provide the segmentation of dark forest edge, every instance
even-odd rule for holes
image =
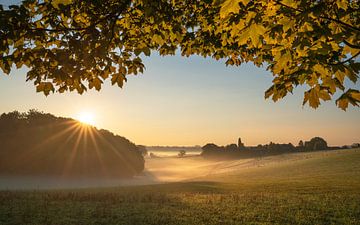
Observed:
[[[360,148],[360,143],[355,143],[350,146],[328,146],[327,142],[323,138],[319,137],[315,137],[310,140],[304,142],[300,139],[298,146],[294,146],[294,145],[290,143],[286,144],[279,144],[271,142],[269,144],[253,146],[245,146],[239,137],[238,144],[231,144],[224,146],[219,146],[213,143],[209,143],[203,146],[201,156],[208,159],[217,159],[222,160],[231,159],[235,159],[252,158],[269,156],[289,153],[304,152],[320,151],[327,150],[333,150],[353,148]]]
[[[144,158],[136,145],[125,138],[114,134],[104,129],[98,129],[92,126],[83,124],[73,119],[53,116],[52,114],[40,112],[36,110],[30,110],[24,114],[17,111],[1,114],[0,119],[0,175],[39,176],[72,177],[78,178],[87,177],[103,177],[120,178],[131,177],[142,172],[144,168]]]

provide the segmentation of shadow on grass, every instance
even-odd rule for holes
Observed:
[[[32,191],[0,191],[0,225],[17,224],[104,224],[110,225],[113,224],[180,224],[188,224],[192,219],[196,219],[194,214],[197,208],[187,202],[189,198],[192,199],[196,196],[204,196],[221,192],[221,189],[217,183],[211,182],[188,182],[184,183],[171,183],[167,184],[112,188],[91,189]]]

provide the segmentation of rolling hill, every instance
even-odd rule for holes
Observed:
[[[360,224],[360,149],[297,153],[265,157],[259,159],[201,163],[201,158],[179,158],[177,165],[167,164],[170,158],[165,158],[161,168],[150,164],[159,164],[160,159],[156,159],[148,165],[153,168],[152,172],[155,177],[160,176],[164,179],[172,173],[181,173],[181,164],[188,165],[189,160],[193,161],[197,160],[203,167],[207,167],[211,173],[207,175],[200,171],[197,175],[205,176],[181,182],[131,187],[124,187],[93,189],[26,191],[0,191],[0,224],[107,224],[138,225],[177,224],[206,224],[213,225],[224,224],[228,225],[251,224]],[[196,172],[196,164],[191,164],[188,173],[192,171]],[[166,169],[166,164],[174,169]],[[175,166],[179,169],[174,172]]]

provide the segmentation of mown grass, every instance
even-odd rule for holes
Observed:
[[[0,191],[0,224],[107,224],[132,224],[136,225],[145,224],[243,224],[360,224],[360,149],[354,150],[326,152],[311,157],[311,153],[303,153],[303,159],[293,160],[240,170],[234,173],[223,175],[217,175],[190,182],[143,186],[99,189],[62,190],[50,191]]]

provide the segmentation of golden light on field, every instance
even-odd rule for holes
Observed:
[[[95,121],[95,116],[92,112],[84,111],[85,112],[80,112],[76,117],[77,120],[82,123],[85,124],[94,126],[96,122]]]

